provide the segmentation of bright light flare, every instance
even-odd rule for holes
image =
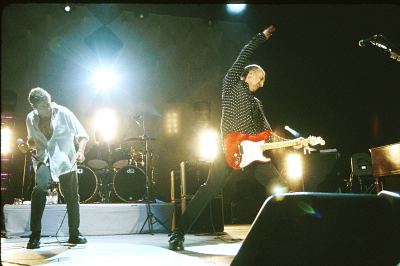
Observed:
[[[218,142],[218,134],[215,130],[211,129],[207,129],[207,130],[202,131],[199,133],[198,144],[198,150],[200,159],[207,161],[213,161],[215,158],[217,154]]]
[[[286,159],[286,169],[287,177],[292,180],[295,181],[300,180],[303,174],[302,165],[302,159],[300,154],[289,154]]]
[[[110,68],[109,68],[102,67],[97,70],[93,72],[92,78],[91,81],[95,86],[98,90],[105,90],[114,89],[117,85],[118,81],[118,77],[114,70]]]
[[[288,192],[288,191],[287,187],[285,187],[281,185],[275,184],[277,185],[273,185],[270,190],[270,193],[276,195],[280,196],[281,195]]]
[[[228,12],[234,14],[238,14],[244,11],[245,10],[247,5],[245,4],[227,4],[226,9],[227,7]]]
[[[94,123],[94,128],[95,132],[98,130],[103,137],[104,141],[109,141],[115,138],[118,126],[118,118],[114,110],[104,108],[98,110],[95,115],[93,125]]]
[[[10,128],[8,127],[2,127],[1,130],[1,154],[4,155],[5,155],[11,152],[12,146],[12,132]]]

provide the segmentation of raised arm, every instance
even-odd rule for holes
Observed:
[[[263,33],[266,39],[268,40],[272,34],[275,30],[275,27],[272,25],[270,26],[263,31]]]
[[[240,78],[240,76],[248,60],[258,46],[266,40],[270,38],[272,34],[275,30],[275,27],[271,25],[260,33],[253,37],[242,49],[234,63],[228,71],[225,77],[223,82],[224,86],[229,86],[229,84],[237,82]]]

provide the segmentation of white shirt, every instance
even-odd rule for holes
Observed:
[[[58,182],[59,180],[59,176],[77,170],[76,157],[76,152],[74,143],[75,139],[85,138],[89,141],[89,137],[82,125],[73,113],[66,107],[58,105],[53,102],[52,105],[52,117],[51,121],[53,130],[53,133],[49,141],[39,128],[39,115],[36,109],[32,111],[27,115],[26,123],[28,135],[28,139],[34,139],[36,150],[37,152],[35,156],[39,161],[33,158],[33,165],[36,172],[39,162],[47,162],[49,159],[50,170],[53,181]]]

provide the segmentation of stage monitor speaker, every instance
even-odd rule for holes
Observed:
[[[291,193],[277,196],[271,196],[265,201],[239,251],[231,265],[239,266],[256,265],[396,265],[400,259],[400,249],[397,231],[398,225],[394,216],[392,207],[387,199],[375,195],[361,194],[315,193]]]

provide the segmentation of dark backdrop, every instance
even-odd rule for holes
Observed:
[[[65,13],[61,4],[19,4],[4,7],[2,13],[1,96],[11,91],[16,94],[16,107],[12,111],[16,117],[16,137],[26,137],[24,121],[30,109],[26,100],[27,94],[32,87],[40,86],[50,91],[55,101],[72,109],[92,135],[90,118],[97,106],[107,105],[117,109],[121,123],[117,142],[130,146],[122,141],[127,138],[138,136],[141,132],[132,119],[132,114],[145,113],[150,134],[157,139],[150,145],[154,152],[156,179],[161,199],[168,200],[170,170],[178,167],[180,161],[193,158],[196,149],[192,144],[192,135],[196,131],[193,104],[198,101],[208,101],[211,107],[211,125],[218,130],[220,115],[220,89],[222,78],[244,43],[254,34],[273,24],[277,29],[269,41],[257,50],[251,63],[257,63],[264,67],[268,76],[265,88],[257,95],[264,101],[264,108],[272,127],[281,132],[284,125],[288,125],[305,135],[321,135],[327,142],[326,148],[337,148],[343,156],[343,177],[349,173],[350,155],[356,152],[368,152],[369,148],[399,141],[400,129],[398,106],[400,63],[390,58],[383,50],[376,47],[358,47],[358,41],[376,34],[382,34],[396,46],[400,46],[399,5],[346,5],[250,5],[243,15],[227,15],[224,5],[188,5],[176,4],[72,5],[71,13]],[[110,59],[119,68],[122,79],[119,89],[106,95],[99,95],[87,81],[90,71],[102,58]],[[172,105],[181,112],[181,132],[176,138],[169,138],[163,131],[164,111]],[[15,152],[15,187],[19,186],[23,164],[19,154]],[[95,52],[88,44],[88,37],[100,43],[105,40],[112,49]],[[105,27],[108,38],[96,37],[96,32]],[[9,111],[4,109],[7,103],[2,101],[2,111]]]

